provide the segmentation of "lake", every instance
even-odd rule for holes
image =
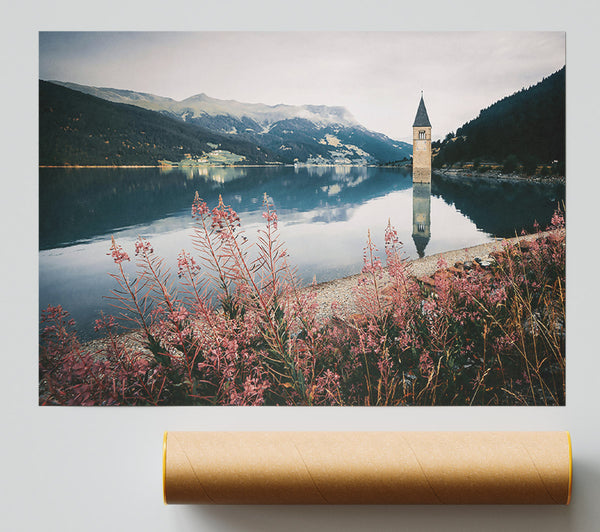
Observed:
[[[219,195],[238,212],[247,235],[251,240],[263,224],[262,203],[265,192],[277,208],[281,238],[286,242],[291,261],[305,282],[321,282],[357,273],[362,269],[362,253],[369,229],[378,249],[384,251],[384,230],[389,219],[396,229],[408,259],[484,243],[498,237],[510,237],[524,229],[531,232],[536,221],[545,229],[557,205],[564,206],[565,185],[434,176],[431,185],[413,187],[411,175],[407,170],[363,167],[272,167],[267,168],[189,168],[185,169],[137,168],[41,168],[39,176],[39,308],[60,304],[74,316],[81,338],[93,338],[93,323],[101,311],[108,314],[115,312],[106,296],[116,284],[108,273],[116,271],[109,252],[111,234],[134,260],[134,243],[138,235],[150,240],[156,252],[175,267],[177,254],[183,249],[193,252],[190,235],[192,230],[191,206],[196,190],[212,209],[217,203]]]

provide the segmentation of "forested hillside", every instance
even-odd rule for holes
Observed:
[[[533,164],[550,164],[555,161],[564,166],[565,156],[565,67],[535,85],[522,90],[497,102],[480,112],[478,117],[466,123],[453,134],[449,133],[444,141],[433,143],[434,152],[438,148],[433,164],[437,167],[462,161],[488,160],[501,163],[507,160],[516,161],[526,166]]]
[[[131,105],[114,103],[44,81],[39,81],[39,165],[156,165],[159,159],[179,161],[188,153],[195,157],[218,148],[244,156],[249,163],[265,163],[274,159],[267,150],[261,149],[252,143],[237,139],[230,139],[197,126]]]

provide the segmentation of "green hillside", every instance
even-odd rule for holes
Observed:
[[[531,87],[522,90],[497,102],[480,112],[478,117],[466,123],[456,131],[455,135],[449,134],[444,141],[433,143],[433,149],[439,148],[433,163],[435,167],[463,161],[484,160],[502,162],[506,160],[517,161],[524,165],[539,164],[549,164],[557,160],[560,166],[565,163],[565,66],[563,68]]]
[[[109,102],[80,92],[40,80],[39,85],[39,165],[156,165],[159,159],[179,161],[189,154],[193,157],[198,157],[215,149],[214,147],[244,156],[246,162],[259,164],[274,161],[274,157],[266,150],[259,148],[253,143],[220,135],[199,127],[134,106]]]

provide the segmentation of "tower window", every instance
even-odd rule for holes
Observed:
[[[424,130],[420,130],[419,133],[419,139],[423,139],[427,138],[425,136],[425,132]]]

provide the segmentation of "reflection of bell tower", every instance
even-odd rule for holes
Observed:
[[[425,253],[425,249],[430,239],[431,233],[430,233],[431,189],[431,182],[413,182],[413,228],[412,237],[416,247],[417,251],[419,257],[423,257]]]
[[[413,159],[412,163],[413,169],[413,182],[431,182],[431,161],[432,157],[431,142],[431,126],[425,106],[422,93],[421,98],[415,119],[413,125]]]

